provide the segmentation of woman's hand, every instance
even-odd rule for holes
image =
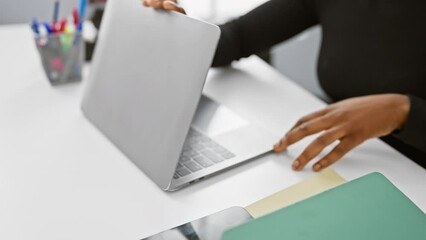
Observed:
[[[333,104],[320,111],[308,115],[300,119],[295,125],[274,147],[275,152],[282,152],[289,146],[299,141],[305,137],[323,131],[321,135],[313,141],[293,163],[292,166],[294,170],[302,170],[307,163],[319,154],[323,149],[337,140],[341,142],[323,158],[313,165],[313,170],[318,171],[329,166],[341,158],[351,150],[369,138],[381,137],[389,134],[395,130],[401,129],[405,122],[409,113],[410,105],[408,96],[397,94],[382,94],[353,98]]]
[[[178,5],[177,0],[141,0],[142,4],[146,7],[152,7],[156,9],[162,9],[170,11],[174,11],[179,12],[183,14],[186,14],[185,10],[180,6]]]

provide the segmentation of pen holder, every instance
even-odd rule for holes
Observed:
[[[81,33],[72,34],[64,33],[57,34],[41,37],[36,37],[35,39],[36,45],[40,55],[43,67],[51,85],[58,85],[71,82],[81,81],[82,77],[82,68],[84,60],[84,44]]]

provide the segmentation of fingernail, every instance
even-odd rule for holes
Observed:
[[[283,146],[283,140],[281,140],[273,146],[275,152],[276,151],[280,151]]]
[[[321,165],[319,164],[315,164],[313,168],[315,172],[316,171],[319,171],[321,169]]]
[[[297,160],[295,160],[292,165],[292,167],[295,171],[300,165],[300,162]]]
[[[273,146],[274,150],[276,150],[280,147],[280,143],[277,143]]]

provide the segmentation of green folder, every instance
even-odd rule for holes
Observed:
[[[308,239],[343,240],[422,240],[426,240],[426,215],[387,179],[381,173],[372,173],[310,198],[227,231],[223,235],[222,240],[261,240],[265,239],[272,240],[276,239],[285,240],[304,240]]]

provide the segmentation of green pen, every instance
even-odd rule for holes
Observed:
[[[67,24],[66,28],[65,28],[64,32],[61,36],[61,42],[64,53],[68,53],[73,43],[73,41],[75,33],[75,26],[72,24]]]

